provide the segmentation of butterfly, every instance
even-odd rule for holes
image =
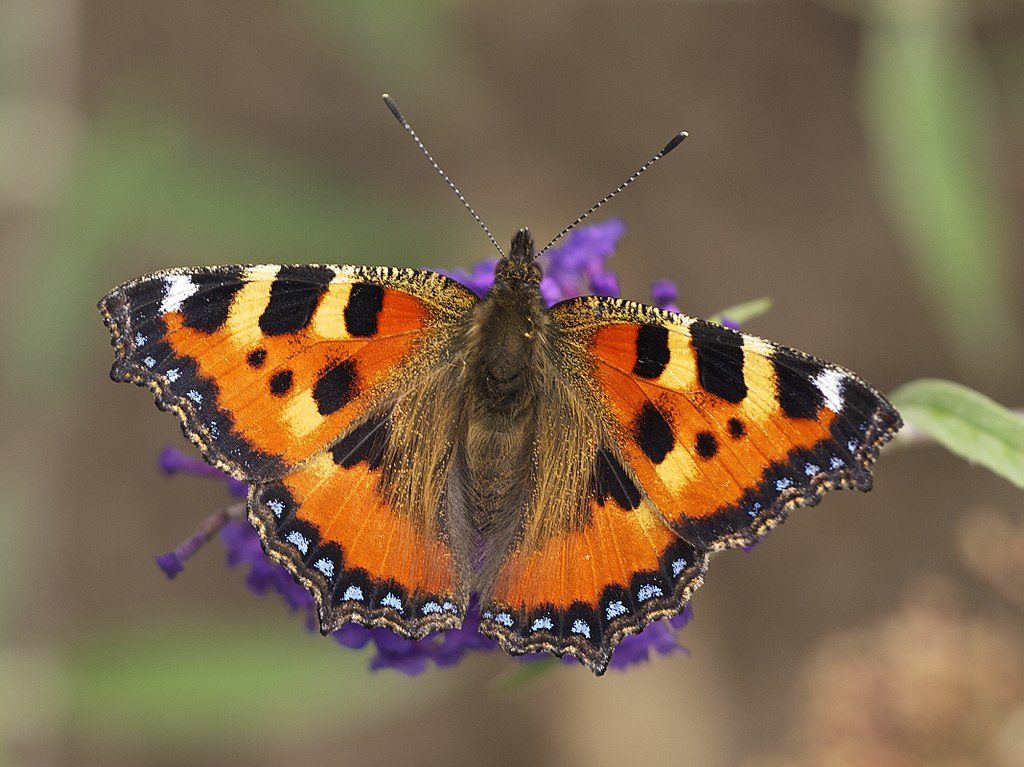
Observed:
[[[514,655],[543,651],[572,656],[599,675],[605,671],[618,642],[656,620],[679,614],[705,577],[710,553],[754,543],[796,507],[814,505],[831,488],[871,489],[871,466],[880,448],[901,425],[899,414],[879,392],[847,370],[795,350],[700,319],[616,298],[587,296],[545,307],[533,236],[521,228],[496,266],[494,288],[483,298],[453,279],[432,271],[382,267],[318,265],[248,265],[169,269],[117,286],[98,303],[116,354],[110,377],[152,389],[159,407],[177,414],[185,433],[210,464],[249,484],[248,514],[268,553],[313,594],[323,634],[350,622],[385,627],[411,639],[462,625],[474,597],[480,609],[480,630]]]

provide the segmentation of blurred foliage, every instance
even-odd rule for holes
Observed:
[[[70,653],[67,665],[71,695],[69,706],[76,737],[109,744],[164,744],[181,760],[212,748],[235,750],[275,732],[286,742],[310,738],[329,727],[337,736],[397,709],[408,710],[443,696],[451,684],[451,675],[434,672],[415,679],[398,674],[377,675],[367,670],[367,653],[344,650],[314,632],[303,633],[292,621],[282,621],[279,629],[264,624],[244,628],[234,624],[162,621],[157,625],[110,626],[109,632],[79,639]]]
[[[920,380],[906,384],[893,393],[891,399],[909,426],[916,428],[955,454],[973,463],[980,464],[1024,489],[1024,416],[1013,412],[981,394],[957,383],[941,380]]]
[[[516,692],[533,681],[545,675],[564,664],[557,658],[553,656],[548,656],[516,664],[514,668],[498,679],[498,689],[506,693]]]
[[[934,319],[947,336],[963,372],[986,382],[1007,374],[1006,354],[1020,354],[1021,329],[1011,301],[1009,285],[1014,284],[1011,256],[1014,228],[996,159],[996,107],[991,79],[972,33],[967,5],[956,0],[878,0],[864,17],[860,87],[865,121],[891,211],[917,267],[918,278],[931,302]]]
[[[373,72],[372,89],[389,88],[388,81],[393,80],[416,86],[415,93],[428,94],[443,82],[448,90],[461,91],[465,102],[475,102],[471,94],[478,81],[468,70],[466,57],[452,54],[463,47],[455,35],[459,27],[452,19],[465,6],[462,0],[425,3],[417,0],[348,0],[342,3],[335,0],[289,0],[296,14],[309,22],[311,30],[330,43],[344,45],[347,51],[363,62],[356,71]]]
[[[935,576],[918,579],[893,613],[823,638],[812,651],[797,675],[796,704],[787,752],[768,754],[745,761],[742,767],[858,767],[870,765],[889,767],[1019,767],[1024,761],[1024,642],[1011,623],[967,610],[961,595],[946,578]]]
[[[73,355],[38,355],[37,350],[65,345],[68,328],[83,327],[78,319],[83,295],[97,299],[110,286],[101,264],[120,259],[124,251],[146,255],[138,270],[189,263],[260,262],[368,262],[410,265],[420,259],[417,244],[441,230],[424,215],[396,208],[387,194],[373,195],[363,186],[347,185],[339,173],[331,176],[282,157],[279,149],[228,143],[218,145],[207,136],[198,142],[198,128],[181,115],[171,115],[137,95],[105,110],[86,125],[68,188],[57,210],[40,259],[33,265],[36,290],[27,291],[37,311],[50,320],[25,326],[16,358],[31,375],[21,382],[34,390],[63,382]],[[162,251],[153,253],[151,242],[159,242]]]
[[[742,325],[767,313],[772,308],[772,299],[768,297],[762,297],[734,305],[709,317],[710,321],[720,324],[727,320],[737,325]]]

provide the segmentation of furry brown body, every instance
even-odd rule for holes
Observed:
[[[595,421],[571,407],[562,363],[556,358],[550,336],[558,330],[552,325],[539,290],[541,271],[536,263],[533,238],[525,228],[514,235],[509,255],[499,263],[493,289],[476,307],[467,331],[462,370],[466,385],[458,387],[458,428],[448,508],[457,550],[463,552],[463,585],[484,597],[490,594],[499,568],[514,546],[549,535],[538,528],[539,518],[571,520],[581,511],[588,471],[575,456],[592,455],[592,451],[577,451],[574,438],[595,433]],[[545,474],[576,479],[545,491]],[[567,500],[577,514],[559,515]]]

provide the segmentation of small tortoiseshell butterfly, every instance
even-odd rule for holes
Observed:
[[[714,323],[616,298],[583,296],[546,308],[539,290],[541,272],[530,232],[521,229],[498,264],[494,286],[483,300],[453,279],[424,270],[322,265],[179,268],[155,273],[114,288],[99,304],[116,352],[111,378],[150,387],[160,408],[173,411],[209,463],[250,484],[248,511],[268,553],[314,594],[324,634],[350,622],[386,627],[409,638],[461,625],[473,593],[480,598],[481,630],[513,655],[539,651],[573,655],[597,674],[605,671],[617,642],[655,620],[679,614],[702,581],[710,552],[751,544],[798,506],[813,505],[831,488],[871,489],[870,465],[902,421],[887,399],[849,371],[785,347]]]

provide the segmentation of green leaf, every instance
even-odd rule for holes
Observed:
[[[860,89],[868,146],[874,160],[883,195],[936,320],[949,342],[961,368],[982,380],[1002,379],[1007,373],[1005,349],[1019,348],[1021,325],[1012,304],[1015,223],[1004,180],[1005,149],[1001,146],[998,124],[999,108],[987,62],[973,34],[968,3],[943,0],[880,0],[863,19]]]
[[[924,433],[957,455],[971,462],[982,465],[1024,489],[1024,418],[974,390],[949,381],[934,379],[923,379],[906,384],[892,394],[891,399],[908,425]]]
[[[761,297],[735,305],[715,314],[708,318],[712,322],[723,324],[727,320],[738,325],[742,325],[768,312],[774,303],[770,297]]]
[[[498,688],[505,693],[509,693],[517,691],[526,685],[547,674],[560,665],[559,660],[551,656],[520,663],[515,669],[502,676],[497,683]]]

